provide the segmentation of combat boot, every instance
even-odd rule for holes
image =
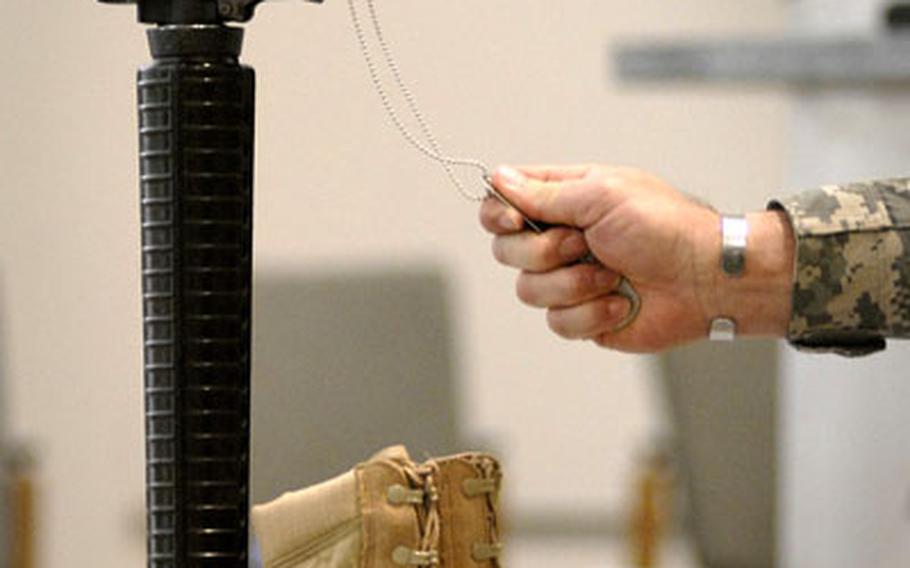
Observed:
[[[260,543],[264,568],[397,568],[403,566],[461,568],[498,568],[499,526],[497,497],[501,474],[495,460],[483,454],[464,454],[418,464],[412,462],[403,446],[386,449],[352,470],[327,482],[285,495],[272,502],[253,509],[253,523]]]
[[[439,512],[441,519],[440,555],[443,568],[500,568],[501,538],[501,522],[499,504],[499,493],[501,482],[501,470],[498,462],[489,455],[480,453],[466,453],[434,461],[438,472],[437,481],[439,489]]]
[[[258,538],[264,568],[399,568],[392,558],[396,553],[401,556],[404,549],[419,552],[422,539],[419,509],[422,505],[405,505],[388,500],[391,488],[409,488],[413,482],[407,472],[413,465],[405,449],[401,446],[386,449],[353,469],[331,480],[295,492],[287,493],[272,502],[252,508],[252,521]],[[431,565],[436,556],[427,553],[425,565]],[[416,553],[407,560],[422,557]]]

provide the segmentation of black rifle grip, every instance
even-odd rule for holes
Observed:
[[[248,563],[248,480],[249,476],[253,130],[254,124],[254,71],[238,63],[242,30],[220,26],[176,27],[150,29],[149,34],[155,62],[138,73],[142,235],[143,326],[144,332],[148,531],[148,566],[154,568],[184,568],[195,567],[246,568]]]

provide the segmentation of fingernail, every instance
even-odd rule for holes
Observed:
[[[519,188],[525,184],[525,176],[513,168],[506,166],[502,166],[497,169],[501,181],[510,188]]]
[[[574,260],[581,256],[588,248],[585,240],[581,235],[576,233],[569,236],[563,240],[559,247],[559,253],[565,260]]]
[[[600,270],[595,273],[594,279],[596,287],[600,289],[612,289],[616,284],[617,279],[614,273],[604,270]]]

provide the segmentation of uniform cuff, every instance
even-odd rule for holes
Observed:
[[[797,349],[814,352],[831,352],[849,356],[867,355],[885,348],[885,337],[908,327],[910,278],[905,251],[908,250],[907,234],[898,229],[890,209],[896,205],[906,207],[906,194],[896,198],[894,192],[907,192],[907,181],[896,181],[823,187],[769,203],[769,209],[784,210],[792,224],[796,241],[792,310],[787,339]]]

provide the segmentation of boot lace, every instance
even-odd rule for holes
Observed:
[[[439,497],[436,481],[439,468],[433,460],[422,464],[406,463],[402,464],[409,488],[398,485],[390,486],[388,496],[391,503],[399,505],[408,504],[416,506],[420,538],[417,549],[399,545],[393,552],[392,560],[397,564],[404,566],[437,566],[439,562],[440,518],[438,505]]]
[[[473,548],[473,559],[480,562],[487,561],[491,563],[492,568],[500,568],[499,556],[502,549],[500,537],[498,492],[501,479],[501,471],[497,462],[485,455],[476,455],[469,459],[482,476],[476,480],[467,480],[477,482],[469,485],[466,483],[465,492],[470,496],[476,496],[483,495],[486,502],[486,515],[491,539],[489,543],[474,543]]]

